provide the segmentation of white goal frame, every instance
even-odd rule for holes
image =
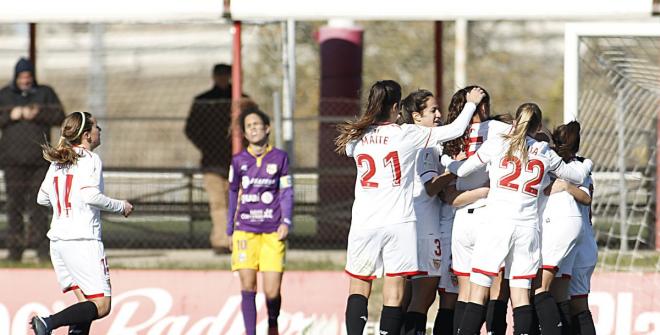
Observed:
[[[651,37],[656,36],[660,37],[660,22],[656,21],[640,23],[630,23],[613,21],[611,22],[566,23],[565,28],[564,69],[564,122],[568,122],[577,119],[578,115],[579,85],[579,57],[580,53],[579,46],[579,41],[581,37],[609,37],[630,36]]]

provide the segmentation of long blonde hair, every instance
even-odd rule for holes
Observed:
[[[72,146],[81,144],[82,140],[82,135],[87,131],[91,131],[93,125],[90,119],[92,115],[86,112],[75,112],[66,117],[61,127],[60,137],[56,146],[52,147],[47,143],[42,145],[42,154],[45,160],[63,165],[70,165],[76,163],[79,155]]]
[[[377,122],[389,121],[390,117],[390,112],[395,104],[399,104],[401,99],[401,87],[396,81],[390,80],[382,80],[373,84],[370,90],[367,107],[363,114],[357,119],[353,121],[349,121],[338,125],[339,135],[335,138],[336,152],[340,154],[345,154],[346,145],[353,140],[359,139],[366,131],[368,127]]]
[[[510,160],[513,160],[517,152],[524,165],[527,161],[528,155],[527,142],[526,138],[529,132],[537,130],[540,126],[542,122],[542,112],[538,105],[534,103],[524,103],[517,108],[514,126],[510,133],[503,136],[504,140],[510,144],[505,157]]]

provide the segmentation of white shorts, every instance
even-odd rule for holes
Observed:
[[[532,279],[536,276],[540,263],[539,235],[537,228],[517,225],[513,222],[500,221],[484,226],[483,232],[479,236],[475,248],[471,271],[471,282],[488,287],[492,286],[492,277],[498,276],[503,261],[505,265],[505,278],[510,280],[510,287],[530,288]]]
[[[50,242],[50,251],[51,259],[58,281],[64,293],[79,288],[87,299],[107,296],[111,296],[111,289],[109,271],[102,241],[96,240],[57,240]]]
[[[454,218],[454,222],[451,237],[452,271],[456,276],[470,276],[471,267],[471,262],[475,244],[477,240],[477,235],[483,225],[482,216],[485,211],[486,206],[472,209],[462,208],[457,210]]]
[[[419,270],[417,255],[417,238],[415,226],[415,222],[406,222],[373,229],[350,229],[348,238],[347,259],[345,272],[351,276],[360,279],[369,280],[384,276],[412,276],[425,273]]]
[[[570,274],[569,266],[571,268],[576,253],[572,253],[582,229],[582,217],[577,217],[557,216],[555,217],[544,217],[541,224],[541,250],[542,268],[557,271],[561,266],[566,273]]]
[[[442,257],[445,252],[450,253],[441,242],[441,236],[438,234],[430,234],[423,237],[419,237],[417,243],[419,270],[426,273],[425,276],[430,277],[441,277]]]
[[[440,244],[442,248],[440,275],[439,288],[441,292],[454,293],[458,293],[458,281],[456,275],[452,273],[451,269],[452,265],[451,242],[451,223],[446,223],[447,229],[441,230],[440,240]]]
[[[569,290],[569,294],[572,298],[576,298],[583,297],[588,295],[590,291],[590,287],[591,277],[594,271],[595,267],[577,267],[573,269],[573,273],[570,282]]]

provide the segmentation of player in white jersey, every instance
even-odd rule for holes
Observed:
[[[577,201],[586,202],[591,201],[588,193],[581,191],[578,187],[559,179],[553,181],[551,187],[547,187],[544,193],[549,195],[540,194],[539,201],[541,248],[541,268],[533,282],[534,292],[533,302],[540,326],[545,334],[557,334],[570,331],[570,308],[568,294],[569,281],[575,255],[574,247],[582,228],[581,213]],[[556,128],[552,135],[552,140],[554,149],[567,165],[578,165],[582,164],[575,156],[579,149],[580,139],[580,125],[575,120]],[[556,327],[561,322],[563,330]]]
[[[413,188],[413,203],[416,220],[417,240],[417,253],[419,270],[426,273],[415,277],[410,281],[412,294],[405,318],[405,334],[424,334],[426,329],[427,315],[429,308],[435,299],[435,293],[441,276],[443,251],[449,253],[441,243],[441,233],[439,216],[442,204],[437,194],[456,178],[452,174],[443,174],[444,170],[440,163],[441,147],[437,146],[428,146],[416,152]],[[429,90],[420,89],[408,95],[401,103],[401,108],[397,124],[413,124],[425,127],[441,126],[442,122],[442,115],[433,94]]]
[[[383,295],[384,306],[381,315],[380,330],[392,334],[399,332],[402,315],[400,307],[405,281],[404,277],[420,273],[417,262],[415,218],[413,204],[414,159],[418,149],[428,146],[433,146],[461,135],[483,95],[481,90],[475,89],[468,94],[468,102],[463,113],[454,123],[445,126],[429,128],[406,124],[398,125],[392,123],[397,117],[401,96],[401,86],[393,80],[377,81],[371,88],[366,109],[357,120],[339,125],[338,129],[340,134],[335,141],[338,151],[354,158],[357,170],[357,175],[351,225],[348,240],[346,272],[351,276],[346,315],[347,331],[349,335],[362,334],[367,317],[367,304],[373,278],[384,276]]]
[[[461,334],[478,334],[482,324],[485,307],[493,277],[497,276],[503,262],[505,266],[505,277],[509,280],[512,304],[514,308],[514,334],[530,334],[533,310],[529,303],[529,292],[531,280],[535,276],[539,266],[540,251],[539,246],[537,205],[539,192],[549,183],[548,171],[571,182],[581,183],[591,170],[590,163],[574,168],[565,165],[560,157],[550,149],[546,142],[538,142],[531,138],[541,127],[542,115],[539,107],[532,103],[525,103],[517,109],[514,126],[509,134],[494,137],[486,141],[478,151],[464,162],[449,162],[448,156],[443,156],[443,160],[449,165],[449,169],[460,177],[467,175],[488,164],[490,188],[486,213],[490,223],[482,226],[484,232],[478,235],[472,260],[470,298],[459,330]]]
[[[591,203],[580,202],[580,208],[582,216],[582,230],[575,247],[576,254],[572,271],[569,289],[572,326],[580,335],[596,335],[593,318],[589,309],[588,296],[590,289],[591,277],[597,263],[598,253],[598,249],[592,228]],[[594,190],[593,181],[590,176],[580,187],[580,191],[587,192],[592,199]]]
[[[69,325],[69,334],[88,334],[92,321],[110,314],[111,294],[108,266],[101,238],[100,210],[130,215],[134,208],[127,200],[116,200],[103,195],[104,186],[102,172],[102,164],[99,156],[92,152],[100,143],[100,129],[95,118],[88,113],[78,112],[66,117],[62,125],[60,140],[55,148],[44,144],[43,155],[51,164],[39,191],[37,201],[40,205],[52,207],[53,216],[50,228],[47,235],[50,240],[50,255],[60,286],[64,292],[73,291],[80,302],[48,317],[34,316],[30,322],[36,335],[50,334],[53,330],[65,325]]]
[[[458,279],[459,289],[457,301],[454,313],[454,332],[455,334],[462,318],[465,307],[469,300],[469,290],[470,286],[469,277],[471,266],[472,252],[483,221],[482,217],[486,204],[485,197],[460,202],[450,201],[457,207],[451,232],[452,270]],[[488,138],[508,133],[511,128],[510,124],[491,119],[490,114],[490,99],[487,91],[484,98],[480,103],[464,136],[446,143],[444,152],[450,156],[458,159],[459,152],[470,158]],[[498,335],[506,332],[506,317],[508,293],[507,285],[501,285],[503,272],[495,281],[491,288],[491,300],[488,304],[488,310],[486,323],[488,332]],[[487,171],[485,167],[465,177],[458,178],[455,188],[459,192],[476,190],[489,184]],[[466,92],[474,86],[469,86],[456,92],[449,105],[448,121],[453,120],[466,102],[464,97]]]

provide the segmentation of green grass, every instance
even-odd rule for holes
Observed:
[[[638,271],[657,271],[660,267],[660,252],[652,251],[642,251],[622,253],[617,250],[607,249],[599,250],[599,259],[597,268],[602,267],[608,270],[623,271],[633,270]]]

